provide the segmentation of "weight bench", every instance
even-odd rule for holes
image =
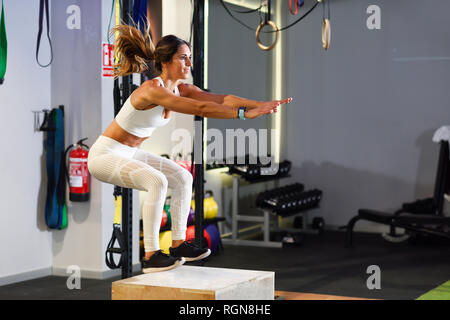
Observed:
[[[365,220],[390,226],[390,233],[388,236],[392,239],[399,236],[395,232],[396,228],[400,228],[405,229],[407,234],[414,233],[424,234],[434,236],[450,239],[450,233],[445,226],[450,226],[450,217],[443,216],[444,193],[450,194],[450,171],[449,148],[449,142],[444,140],[440,140],[440,151],[433,198],[419,200],[412,203],[404,203],[401,208],[394,213],[390,213],[369,209],[358,209],[358,215],[350,220],[346,227],[346,246],[349,247],[353,246],[353,229],[357,221],[361,220]]]

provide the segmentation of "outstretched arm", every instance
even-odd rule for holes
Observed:
[[[211,101],[236,109],[240,107],[245,106],[249,110],[260,107],[269,103],[273,105],[277,104],[282,104],[291,102],[292,98],[281,100],[276,100],[267,102],[265,101],[259,101],[247,99],[232,95],[219,95],[204,91],[194,85],[188,84],[182,84],[178,86],[181,96],[187,97],[195,100],[204,101]]]
[[[238,114],[237,109],[212,101],[203,101],[181,96],[177,96],[164,87],[156,87],[147,85],[143,85],[132,93],[132,103],[135,108],[141,109],[150,105],[160,105],[169,110],[186,114],[197,115],[208,118],[229,119],[237,118]],[[256,108],[254,108],[245,112],[245,117],[250,119],[258,117],[265,114],[269,114],[275,112],[279,103],[277,104],[264,104]]]

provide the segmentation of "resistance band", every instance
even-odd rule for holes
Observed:
[[[298,11],[298,4],[297,0],[289,0],[289,9],[291,14],[293,15],[297,15]],[[293,10],[292,5],[292,1],[294,1],[295,7],[295,11]]]
[[[7,56],[7,42],[6,31],[4,13],[3,0],[2,1],[2,6],[0,22],[0,84],[2,84],[4,80],[4,76],[6,72]]]
[[[36,54],[36,60],[40,67],[47,67],[52,63],[53,55],[52,46],[50,38],[49,21],[49,17],[48,0],[40,0],[39,19],[39,27],[37,39]],[[39,57],[38,57],[42,32],[43,26],[43,19],[44,13],[46,17],[47,37],[49,41],[50,49],[50,60],[48,64],[44,65],[42,65],[39,61]]]
[[[304,4],[304,0],[289,0],[289,9],[291,14],[293,15],[297,15],[298,11],[298,7],[302,7]],[[295,11],[293,10],[292,5],[292,1],[294,1],[295,7]]]
[[[48,131],[46,143],[46,164],[48,181],[47,190],[47,194],[45,210],[45,218],[47,226],[54,229],[62,229],[67,227],[67,209],[65,201],[66,184],[64,168],[64,115],[62,109],[52,109],[50,119],[53,123],[54,130]]]

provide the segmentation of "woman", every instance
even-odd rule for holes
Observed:
[[[235,119],[238,115],[238,108],[243,107],[240,115],[251,119],[277,111],[280,104],[289,102],[293,99],[265,102],[249,100],[230,95],[217,95],[205,92],[193,85],[184,84],[180,81],[187,79],[192,65],[190,48],[188,43],[172,35],[164,36],[154,48],[148,29],[144,35],[133,26],[119,25],[112,30],[118,32],[115,50],[119,60],[115,67],[115,76],[146,72],[151,62],[161,75],[154,79],[146,81],[132,93],[112,122],[90,149],[88,161],[89,172],[101,181],[124,187],[147,191],[142,211],[145,256],[142,261],[143,272],[147,273],[172,269],[188,261],[200,260],[210,255],[210,250],[199,248],[185,241],[187,221],[192,193],[192,174],[171,160],[138,149],[143,141],[150,137],[155,128],[163,126],[169,122],[172,111],[205,117],[224,119]],[[171,204],[172,242],[169,255],[162,253],[159,247],[159,231],[167,189],[172,188]]]

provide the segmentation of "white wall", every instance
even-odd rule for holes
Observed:
[[[91,145],[100,133],[101,113],[101,29],[100,25],[101,3],[87,0],[61,0],[52,3],[52,13],[51,17],[53,25],[52,36],[55,55],[52,65],[51,77],[52,81],[51,88],[52,103],[65,105],[65,141],[67,146],[76,142],[81,138],[88,137],[87,144]],[[63,230],[52,230],[53,274],[66,276],[66,268],[71,265],[76,265],[80,267],[82,277],[88,277],[101,278],[103,255],[101,226],[102,222],[101,209],[101,190],[98,185],[94,184],[91,190],[91,200],[87,202],[72,202],[67,198],[68,216],[68,227]],[[71,5],[77,5],[80,9],[80,29],[69,29],[66,25],[69,15],[66,9]]]
[[[40,68],[35,60],[36,38],[38,27],[39,2],[30,0],[19,1],[5,0],[4,5],[8,46],[8,59],[4,85],[0,85],[0,104],[2,112],[1,139],[0,145],[4,153],[0,160],[0,169],[2,173],[2,182],[0,188],[0,275],[0,285],[13,282],[50,274],[52,261],[51,239],[50,232],[46,229],[44,212],[46,188],[45,156],[43,152],[44,132],[34,132],[34,116],[32,110],[50,109],[50,68]],[[43,35],[41,43],[40,56],[44,63],[49,56],[48,43]]]
[[[106,40],[111,4],[111,0],[102,0],[101,5],[93,4],[96,9],[89,11],[90,3],[86,0],[52,2],[50,15],[54,55],[53,65],[45,69],[38,66],[35,60],[35,51],[39,5],[34,1],[21,2],[5,0],[6,24],[9,43],[8,66],[4,84],[0,88],[0,102],[5,119],[2,129],[5,135],[14,137],[2,140],[1,145],[15,158],[2,157],[0,168],[7,177],[3,180],[1,196],[0,236],[3,244],[13,243],[1,246],[0,285],[52,274],[66,276],[66,268],[70,265],[80,265],[83,277],[102,278],[120,273],[120,269],[113,272],[105,265],[104,254],[111,235],[114,215],[113,186],[91,179],[91,199],[89,203],[68,203],[68,228],[64,230],[48,230],[45,224],[44,209],[47,183],[46,179],[45,156],[43,148],[44,133],[34,131],[34,116],[32,110],[48,109],[64,103],[66,112],[66,146],[85,136],[89,136],[88,145],[92,145],[95,139],[109,124],[113,118],[112,79],[93,75],[92,68],[100,72],[101,58],[101,42]],[[184,39],[189,39],[191,13],[190,0],[164,0],[163,5],[163,35],[174,34]],[[158,154],[171,152],[177,141],[169,143],[167,139],[176,128],[185,128],[193,138],[193,116],[174,114],[170,125],[159,129],[142,147]],[[139,216],[139,192],[133,192],[133,265],[138,264],[139,254],[138,246]],[[81,30],[67,30],[65,23],[67,16],[64,9],[70,4],[80,5],[82,21]],[[42,36],[40,60],[45,61],[49,56],[48,44]],[[23,21],[36,21],[23,29]],[[93,41],[98,44],[98,53],[93,47]]]

